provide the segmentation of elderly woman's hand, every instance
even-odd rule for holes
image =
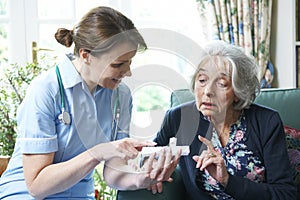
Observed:
[[[152,193],[161,192],[162,190],[162,181],[173,181],[170,177],[177,165],[179,161],[181,155],[181,151],[178,151],[174,158],[169,148],[163,150],[158,153],[152,153],[148,159],[144,163],[140,169],[135,160],[125,160],[118,157],[113,158],[105,162],[104,174],[107,184],[111,186],[120,190],[134,190],[144,188],[152,189]],[[134,144],[145,144],[140,142]]]
[[[142,171],[148,171],[150,175],[149,178],[155,182],[146,188],[149,190],[152,190],[153,195],[154,194],[158,192],[161,193],[163,188],[162,183],[164,181],[172,182],[173,180],[171,176],[175,169],[179,161],[181,154],[181,150],[179,150],[173,158],[171,148],[167,147],[160,151],[159,155],[157,162],[154,158],[154,155],[150,155],[152,159],[148,159],[142,168]]]
[[[200,136],[198,137],[201,142],[207,146],[207,150],[202,151],[201,155],[199,156],[193,156],[193,159],[197,162],[196,167],[196,168],[200,168],[201,171],[206,170],[214,179],[220,183],[225,187],[226,186],[228,181],[229,175],[226,168],[224,160],[220,152],[216,151],[210,141],[203,137]]]

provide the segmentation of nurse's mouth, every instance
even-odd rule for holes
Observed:
[[[113,78],[112,80],[116,83],[120,83],[122,79],[120,78]]]

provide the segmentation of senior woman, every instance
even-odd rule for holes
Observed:
[[[177,137],[179,145],[190,145],[190,156],[182,157],[179,163],[186,189],[191,199],[264,199],[296,199],[296,191],[293,184],[285,142],[285,135],[280,115],[276,111],[252,103],[260,90],[260,85],[257,76],[257,65],[252,57],[248,57],[241,48],[220,41],[216,41],[207,45],[205,49],[205,55],[201,61],[192,79],[192,88],[196,100],[171,109],[167,112],[163,124],[154,141],[161,145],[166,145],[170,137]]]

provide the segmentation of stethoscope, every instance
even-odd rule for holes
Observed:
[[[58,117],[59,120],[66,125],[69,125],[71,120],[70,119],[70,115],[65,109],[65,98],[64,89],[60,73],[58,66],[56,66],[56,72],[57,78],[59,85],[61,100],[61,104],[62,112]]]
[[[70,114],[66,111],[65,106],[65,96],[63,84],[58,66],[56,66],[56,73],[60,91],[61,101],[61,105],[62,111],[61,113],[58,117],[59,120],[66,125],[69,125],[71,121],[70,116]],[[114,104],[113,113],[113,118],[111,130],[112,131],[111,138],[113,141],[117,139],[117,135],[119,122],[120,114],[120,105],[119,92],[119,88],[117,88],[116,91],[116,96]]]
[[[111,138],[112,136],[111,140],[113,141],[117,139],[117,135],[119,122],[120,114],[120,107],[119,90],[119,86],[116,90],[116,96],[114,104],[113,114],[112,131]]]

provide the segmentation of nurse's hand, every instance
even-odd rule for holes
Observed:
[[[138,154],[139,150],[143,147],[148,146],[155,146],[156,144],[155,142],[145,141],[141,141],[131,138],[123,138],[125,139],[118,140],[111,142],[99,144],[89,150],[93,155],[99,162],[104,161],[102,160],[107,161],[113,158],[117,157],[126,160],[135,158]]]
[[[145,188],[149,188],[154,193],[162,191],[162,181],[173,181],[170,177],[176,167],[182,152],[178,152],[174,158],[169,150],[163,150],[157,154],[155,153],[151,154],[147,161],[143,164],[142,168],[138,168],[138,166],[134,165],[128,165],[128,162],[123,159],[115,158],[110,160],[105,163],[104,172],[104,176],[107,184],[111,187],[115,188],[119,190],[133,190]],[[156,159],[158,154],[158,159]]]

